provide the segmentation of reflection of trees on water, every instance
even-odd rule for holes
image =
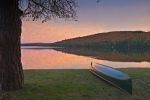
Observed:
[[[136,50],[132,51],[124,51],[108,50],[97,49],[81,48],[56,48],[53,50],[61,51],[63,52],[77,55],[86,56],[92,57],[97,59],[106,60],[114,61],[129,62],[137,62],[146,61],[150,62],[150,51],[134,51]]]

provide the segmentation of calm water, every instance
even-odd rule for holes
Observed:
[[[128,62],[114,61],[106,60],[96,59],[92,57],[88,56],[78,55],[64,52],[60,51],[58,51],[48,48],[44,48],[42,49],[22,49],[22,61],[24,69],[86,69],[90,68],[90,63],[91,61],[96,62],[103,64],[105,64],[111,66],[115,68],[150,68],[150,62],[148,61],[135,62],[133,61]]]

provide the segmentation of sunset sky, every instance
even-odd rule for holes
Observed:
[[[23,20],[22,35],[22,42],[53,42],[65,39],[82,36],[98,33],[102,32],[115,31],[128,31],[132,30],[133,31],[135,30],[150,31],[150,0],[102,0],[98,3],[94,0],[77,0],[77,2],[79,6],[77,10],[78,21],[62,20],[58,19],[56,20],[52,20],[43,24],[39,21],[27,21]]]

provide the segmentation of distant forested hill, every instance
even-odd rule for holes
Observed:
[[[100,33],[92,35],[81,37],[74,38],[60,41],[58,42],[53,43],[54,47],[55,46],[74,48],[83,48],[81,47],[88,48],[106,49],[111,50],[109,49],[124,50],[135,49],[135,50],[139,49],[140,50],[150,50],[150,32],[136,31],[113,31],[115,32]]]
[[[51,46],[51,43],[22,43],[21,46]]]

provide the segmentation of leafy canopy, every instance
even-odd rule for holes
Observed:
[[[76,17],[76,13],[75,9],[77,6],[75,0],[27,0],[28,2],[28,6],[26,10],[24,11],[23,12],[23,17],[29,17],[33,18],[33,22],[35,20],[41,19],[39,20],[43,20],[41,21],[44,22],[51,19],[52,18],[57,18],[55,17],[62,18],[74,18]]]

